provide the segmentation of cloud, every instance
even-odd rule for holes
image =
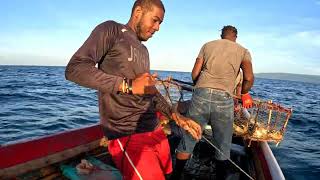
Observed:
[[[285,72],[305,74],[311,74],[320,75],[319,70],[320,65],[319,58],[320,60],[320,55],[317,50],[320,49],[320,31],[314,30],[309,31],[305,31],[301,31],[284,34],[280,32],[264,32],[254,33],[248,34],[242,37],[243,43],[251,51],[253,58],[254,69],[256,73],[263,72]]]
[[[305,31],[297,32],[297,33],[292,35],[292,38],[295,39],[296,39],[301,42],[305,45],[314,46],[319,48],[320,46],[320,31],[315,30],[313,31]]]

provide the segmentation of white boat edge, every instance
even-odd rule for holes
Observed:
[[[267,142],[261,142],[259,143],[263,152],[263,154],[267,162],[268,167],[270,171],[270,173],[272,177],[272,179],[277,180],[285,180],[284,174],[283,173],[274,155]]]
[[[272,179],[277,180],[285,180],[285,178],[281,169],[272,151],[267,142],[261,141],[263,142],[259,142],[261,148],[264,156],[267,162],[268,167],[270,171],[270,173],[272,177]],[[250,119],[250,114],[247,109],[243,108],[242,107],[242,111],[245,116],[249,119]]]
[[[271,176],[273,180],[285,180],[284,174],[283,173],[272,151],[267,142],[261,141],[259,144],[261,148],[269,169]],[[243,108],[242,110],[244,114],[247,118],[250,118],[250,113],[247,111],[248,110]],[[239,149],[239,147],[235,147],[235,144],[232,144],[232,149],[234,150]],[[211,126],[206,124],[205,129],[211,130]],[[240,152],[245,151],[243,150],[237,151]]]

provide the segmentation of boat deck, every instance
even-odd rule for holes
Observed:
[[[208,143],[202,139],[196,146],[192,157],[187,163],[185,167],[184,172],[181,178],[183,180],[199,180],[197,179],[206,180],[216,180],[216,164],[214,156],[216,149]],[[255,166],[252,155],[249,151],[251,151],[244,147],[243,140],[240,138],[233,138],[233,141],[231,153],[231,159],[252,177],[256,177],[256,173],[257,169]],[[245,174],[244,174],[234,166],[230,164],[230,174],[231,174],[229,178],[236,180],[244,180],[248,179]],[[175,162],[175,157],[172,151],[173,165]],[[210,139],[210,135],[205,135],[206,139]],[[174,140],[170,142],[175,142]]]
[[[107,152],[105,147],[99,147],[91,151],[86,152],[71,158],[51,165],[43,168],[37,169],[32,171],[16,177],[16,179],[21,179],[40,180],[38,179],[47,180],[68,180],[61,172],[60,167],[63,164],[73,164],[75,165],[80,163],[81,159],[86,159],[89,157],[94,157],[99,160],[114,167],[114,163],[112,162],[110,154]],[[205,142],[201,141],[195,148],[194,154],[192,158],[188,162],[185,168],[184,173],[181,179],[184,180],[194,180],[198,179],[207,180],[215,180],[215,164],[214,155],[215,149]],[[232,150],[232,160],[241,166],[247,172],[251,167],[251,174],[255,172],[253,162],[249,159],[253,159],[247,154],[242,154],[236,150]],[[234,174],[232,179],[248,179],[239,171],[233,168]],[[173,162],[176,162],[173,155]],[[233,147],[241,147],[239,146],[233,145]]]
[[[0,179],[9,179],[48,180],[57,179],[61,180],[68,179],[62,174],[61,165],[71,165],[75,166],[80,163],[82,159],[86,159],[90,157],[94,157],[104,163],[115,167],[108,152],[106,147],[99,144],[104,139],[103,135],[99,126],[94,126],[63,133],[30,141],[7,146],[5,147],[0,147],[0,153],[2,160],[0,163]],[[270,170],[266,162],[265,155],[261,149],[261,143],[253,142],[250,148],[247,147],[246,143],[242,138],[234,137],[231,152],[231,159],[254,179],[272,179]],[[215,151],[214,147],[202,139],[195,148],[193,157],[187,163],[184,170],[183,180],[193,180],[197,179],[210,180],[214,180],[216,170],[214,156]],[[178,136],[168,136],[171,149],[173,164],[175,163],[175,157],[174,152],[179,140]],[[233,168],[234,175],[232,179],[248,179],[245,175],[237,169]],[[211,133],[205,133],[204,137],[210,141]]]
[[[16,177],[15,179],[19,179],[38,180],[69,180],[62,173],[61,169],[60,171],[60,166],[63,164],[73,164],[75,165],[80,163],[81,159],[86,159],[89,157],[94,157],[99,160],[106,164],[108,164],[114,167],[115,167],[111,159],[111,155],[107,152],[105,147],[101,146],[97,148],[88,152],[82,153],[76,156],[66,160],[38,169],[28,172],[22,175]]]

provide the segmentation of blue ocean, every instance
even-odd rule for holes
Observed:
[[[97,123],[99,119],[98,112],[97,91],[81,87],[71,82],[65,80],[64,73],[65,67],[14,66],[0,66],[0,145],[9,144],[32,139],[72,129],[83,127]],[[286,106],[293,108],[293,114],[289,121],[284,140],[277,147],[273,144],[270,145],[284,173],[286,179],[319,179],[320,171],[320,84],[315,84],[291,81],[256,78],[252,93],[253,97],[267,100],[269,99]],[[177,79],[188,81],[190,80],[190,73],[180,72],[157,71],[160,77],[164,77],[171,76]]]

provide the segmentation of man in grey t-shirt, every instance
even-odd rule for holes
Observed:
[[[248,108],[252,107],[252,100],[248,92],[252,86],[254,81],[254,77],[252,69],[251,56],[248,50],[236,42],[237,34],[237,29],[232,26],[225,26],[222,30],[221,39],[208,42],[203,45],[197,58],[192,73],[192,78],[195,83],[195,87],[189,108],[187,112],[187,116],[197,121],[203,129],[206,124],[210,123],[213,131],[214,145],[221,150],[224,155],[216,152],[215,157],[217,161],[217,179],[222,179],[226,178],[225,170],[229,168],[230,164],[226,161],[230,156],[230,151],[233,131],[234,109],[233,93],[236,79],[241,67],[243,73],[242,96],[243,107]],[[189,159],[197,142],[185,133],[184,138],[184,146],[181,142],[177,149],[177,157],[176,166],[174,170],[173,178],[179,179],[182,170],[187,159]]]

